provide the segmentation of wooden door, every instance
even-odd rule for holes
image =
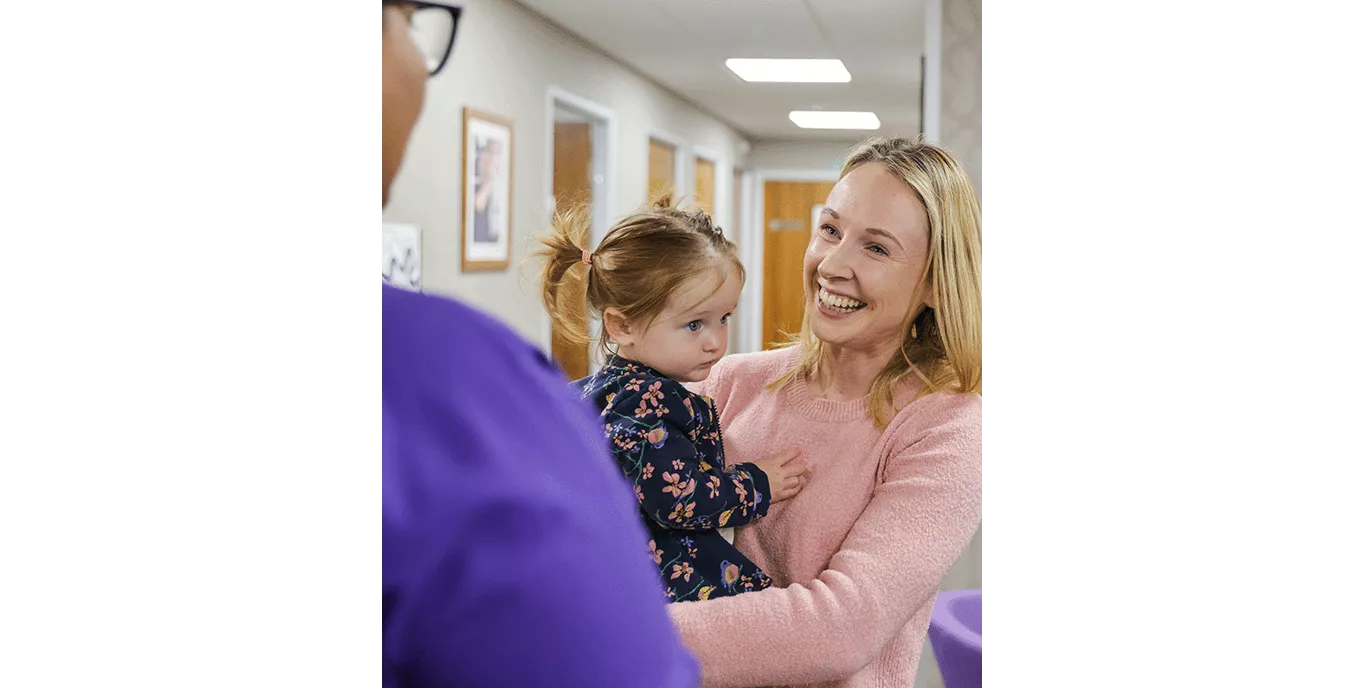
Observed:
[[[695,166],[695,201],[697,206],[713,218],[715,214],[715,196],[716,192],[715,173],[715,162],[701,158],[697,158]]]
[[[554,125],[554,156],[553,193],[557,210],[562,212],[578,206],[591,205],[591,164],[592,153],[590,135],[590,124],[585,122],[559,122]],[[551,355],[572,381],[589,375],[589,353],[587,343],[569,343],[557,331],[552,330]],[[565,299],[576,301],[581,305],[585,297],[581,286],[575,283],[560,296]],[[590,235],[586,240],[585,248],[591,248]]]
[[[676,152],[674,147],[654,139],[650,139],[649,146],[649,176],[648,181],[650,203],[674,190],[676,177]]]
[[[830,182],[787,182],[769,181],[764,184],[763,332],[762,337],[763,348],[769,348],[801,330],[804,308],[803,256],[815,229],[817,218],[812,217],[814,207],[825,202],[834,184]]]

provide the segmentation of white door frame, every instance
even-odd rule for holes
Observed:
[[[730,345],[730,349],[735,352],[752,352],[760,349],[760,326],[754,333],[748,325],[749,311],[754,308],[752,295],[756,293],[756,299],[759,305],[762,293],[760,285],[760,264],[754,270],[754,260],[752,254],[752,236],[761,234],[761,228],[755,223],[758,214],[754,208],[759,195],[756,190],[760,187],[756,170],[744,169],[741,187],[738,191],[742,199],[739,222],[740,226],[740,234],[736,238],[741,259],[747,273],[736,318],[738,323],[737,340]],[[758,282],[756,290],[752,288],[754,273]]]
[[[618,119],[614,110],[554,86],[547,87],[545,105],[544,205],[548,222],[553,215],[554,209],[553,178],[554,174],[554,130],[556,122],[556,106],[561,105],[584,114],[591,120],[592,173],[592,229],[589,249],[595,248],[605,232],[617,219],[618,139]],[[551,351],[552,325],[548,313],[544,313],[544,350]],[[590,368],[595,372],[599,365],[594,356],[590,356]],[[591,322],[590,329],[595,337],[599,333],[599,325]]]
[[[739,343],[741,352],[758,351],[762,349],[764,250],[764,183],[770,181],[835,182],[840,178],[840,171],[835,169],[763,169],[744,175],[745,194],[750,193],[750,202],[745,205],[746,231],[742,245],[743,258],[748,275],[740,302],[741,319],[739,324],[742,335]]]

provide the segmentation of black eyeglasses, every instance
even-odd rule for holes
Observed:
[[[382,0],[383,6],[398,5],[414,6],[414,10],[410,19],[410,32],[412,40],[425,59],[430,77],[440,72],[447,63],[455,38],[462,10],[459,6],[434,2],[406,0]]]

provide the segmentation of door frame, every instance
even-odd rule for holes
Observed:
[[[748,229],[742,245],[743,258],[748,277],[745,283],[739,309],[742,315],[739,324],[742,335],[739,342],[740,352],[753,352],[762,350],[763,313],[764,233],[765,229],[764,188],[766,182],[836,182],[840,177],[840,170],[826,168],[822,169],[764,169],[754,170],[744,175],[745,193],[751,193],[750,203],[745,204],[745,216],[750,220],[743,225]]]
[[[547,224],[554,213],[554,132],[556,121],[556,107],[560,105],[582,113],[591,120],[592,167],[594,174],[592,189],[592,230],[589,237],[590,249],[595,249],[606,229],[614,223],[618,216],[617,182],[618,178],[618,117],[613,109],[582,97],[556,86],[548,86],[545,99],[545,124],[544,185],[543,206]],[[548,313],[543,311],[543,347],[548,353],[551,349],[553,327]],[[595,372],[600,364],[590,351],[590,370]],[[595,336],[600,333],[598,323],[590,323],[590,331]],[[596,170],[601,170],[602,182],[597,184]]]

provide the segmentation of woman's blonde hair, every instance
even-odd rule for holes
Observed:
[[[676,209],[671,193],[614,224],[590,256],[590,264],[584,265],[584,247],[592,214],[584,205],[556,215],[551,230],[542,240],[543,248],[536,254],[544,259],[541,294],[555,329],[570,343],[591,342],[587,326],[589,315],[600,320],[607,309],[615,309],[628,322],[643,330],[664,310],[668,299],[686,280],[710,270],[721,270],[717,291],[732,274],[742,283],[746,276],[735,247],[704,211]],[[583,284],[584,303],[561,297],[569,284]],[[603,350],[610,341],[605,326],[596,344]]]
[[[911,309],[920,305],[927,285],[932,291],[934,307],[923,305],[914,322],[900,334],[899,350],[872,383],[868,404],[877,427],[885,428],[895,412],[894,388],[908,373],[915,373],[924,385],[917,397],[940,391],[981,393],[981,213],[977,196],[968,178],[956,160],[942,148],[915,139],[879,137],[864,141],[848,155],[841,177],[866,164],[880,163],[914,192],[926,210],[929,229],[928,265],[912,298]],[[806,306],[801,332],[790,344],[799,344],[799,362],[791,371],[771,384],[774,390],[802,375],[809,379],[819,375],[825,354],[823,344],[811,331],[808,309],[814,307],[811,299]]]

